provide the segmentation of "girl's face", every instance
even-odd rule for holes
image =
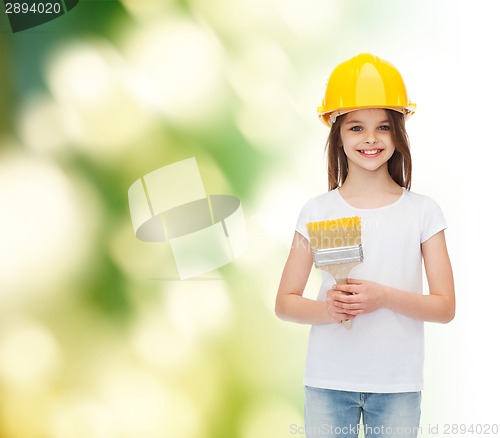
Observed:
[[[347,157],[350,172],[357,167],[365,170],[376,171],[383,168],[387,169],[387,163],[393,154],[395,150],[389,119],[385,109],[363,109],[347,113],[340,129],[340,134],[342,142],[342,146]]]

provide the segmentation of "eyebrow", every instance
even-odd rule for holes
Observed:
[[[349,124],[361,124],[365,123],[365,122],[358,120],[349,120],[344,123]],[[382,120],[384,121],[377,122],[377,124],[390,123],[390,121],[388,120]]]

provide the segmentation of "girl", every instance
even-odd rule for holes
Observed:
[[[330,76],[323,104],[318,110],[321,119],[331,127],[327,145],[329,191],[308,201],[300,213],[290,253],[283,272],[276,300],[276,315],[282,319],[311,325],[305,372],[305,429],[307,437],[358,437],[362,417],[365,437],[416,437],[419,429],[424,350],[423,321],[447,323],[453,319],[455,311],[454,283],[444,235],[445,221],[439,206],[430,198],[409,191],[411,182],[411,158],[404,120],[415,111],[415,106],[408,101],[404,84],[398,71],[389,63],[369,54],[361,54],[339,65]],[[352,270],[348,285],[337,285],[329,274],[322,270],[322,283],[317,300],[306,299],[303,295],[313,261],[306,223],[352,216],[360,216],[364,262]],[[422,293],[422,258],[430,293]],[[352,319],[352,329],[346,330],[340,322]]]

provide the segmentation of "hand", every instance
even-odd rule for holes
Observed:
[[[327,293],[326,300],[327,306],[327,310],[330,318],[332,322],[341,323],[346,320],[350,320],[356,317],[357,315],[347,310],[344,310],[336,305],[335,304],[335,298],[336,294],[341,295],[349,295],[351,294],[346,294],[340,291],[336,291],[331,288]]]
[[[333,306],[336,312],[349,314],[353,316],[372,312],[384,306],[384,302],[388,287],[373,282],[362,280],[348,279],[348,284],[345,285],[339,284],[333,286],[332,293]]]

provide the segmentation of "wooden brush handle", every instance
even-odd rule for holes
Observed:
[[[361,263],[359,262],[351,262],[353,263],[337,264],[333,264],[320,267],[320,269],[324,270],[330,273],[334,277],[337,284],[347,284],[347,279],[351,269]],[[352,320],[345,320],[341,323],[346,330],[351,329],[352,325]]]
[[[352,320],[349,319],[341,321],[342,326],[343,324],[344,329],[348,330],[352,328]],[[336,278],[336,283],[339,284],[347,284],[347,278]]]
[[[346,330],[348,330],[352,328],[352,321],[349,319],[345,320],[344,319],[341,323]]]

